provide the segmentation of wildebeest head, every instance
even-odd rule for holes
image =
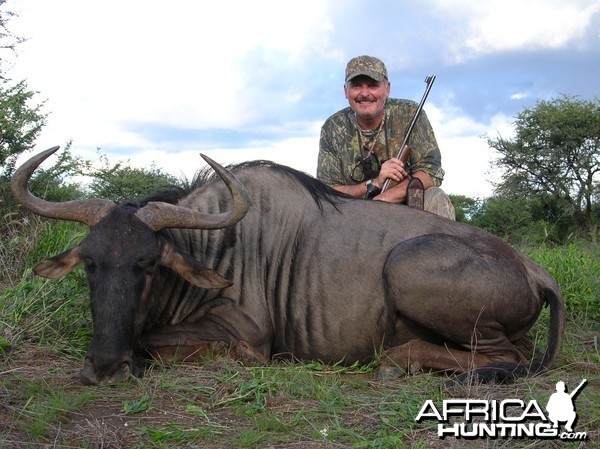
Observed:
[[[92,316],[94,325],[92,341],[81,372],[82,382],[86,384],[122,381],[131,374],[140,375],[143,371],[136,365],[134,353],[136,340],[142,330],[146,316],[152,282],[159,266],[168,267],[194,285],[204,288],[224,288],[231,283],[190,256],[180,251],[160,236],[156,231],[167,228],[219,229],[231,226],[243,218],[250,206],[246,190],[231,173],[207,157],[203,157],[225,182],[233,198],[233,210],[217,214],[209,214],[163,202],[150,202],[140,208],[130,205],[118,206],[111,201],[100,199],[81,200],[57,203],[42,200],[32,195],[26,185],[37,167],[60,147],[54,147],[33,157],[17,170],[11,182],[12,193],[22,206],[37,214],[47,217],[84,223],[90,227],[90,233],[79,245],[61,254],[43,261],[34,267],[35,274],[49,278],[57,278],[69,273],[80,264],[84,264],[89,285]]]

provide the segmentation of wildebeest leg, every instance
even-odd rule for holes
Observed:
[[[413,374],[423,369],[437,370],[461,374],[476,368],[500,362],[518,363],[524,361],[510,355],[499,353],[495,355],[483,354],[475,350],[471,351],[455,349],[421,340],[413,340],[403,345],[391,348],[384,353],[376,373],[376,377],[381,380],[397,377],[405,373]]]
[[[538,293],[532,290],[525,268],[512,252],[494,244],[494,240],[483,242],[448,235],[434,234],[415,238],[401,243],[389,255],[384,268],[384,277],[386,285],[386,301],[396,317],[395,334],[390,347],[383,357],[379,377],[425,369],[441,370],[461,373],[493,363],[517,364],[525,362],[524,337],[535,321],[542,307],[542,302]]]
[[[211,342],[190,344],[183,346],[166,346],[150,348],[146,348],[151,357],[164,363],[183,362],[192,362],[201,360],[209,354],[220,353],[228,354],[244,363],[251,364],[259,364],[264,365],[268,361],[261,353],[244,341],[232,342],[228,344],[223,342]]]
[[[265,364],[269,356],[267,345],[254,345],[243,339],[241,335],[248,336],[256,335],[250,332],[238,333],[237,330],[241,330],[244,319],[238,316],[238,320],[233,320],[238,324],[237,328],[231,326],[219,315],[213,315],[209,313],[199,320],[191,323],[186,322],[164,326],[143,336],[140,343],[143,348],[156,359],[166,361],[193,361],[200,360],[209,353],[224,352],[247,363],[260,364]],[[250,323],[246,323],[253,327]]]
[[[225,352],[229,350],[230,345],[223,342],[207,342],[201,343],[200,342],[193,344],[169,346],[151,346],[146,343],[145,351],[154,359],[167,364],[177,362],[192,362],[203,359],[206,355],[216,353]]]

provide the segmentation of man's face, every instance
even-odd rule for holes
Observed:
[[[376,118],[383,113],[385,102],[389,95],[390,91],[390,84],[387,80],[377,81],[367,76],[360,75],[347,82],[344,86],[345,97],[348,99],[350,106],[360,118],[367,120],[371,120]]]

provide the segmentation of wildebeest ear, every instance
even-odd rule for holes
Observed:
[[[224,278],[213,270],[205,267],[198,261],[192,257],[184,253],[179,252],[175,247],[163,241],[160,261],[160,265],[165,266],[176,272],[189,282],[196,286],[203,288],[226,288],[234,283]]]
[[[81,247],[77,246],[58,255],[40,262],[34,266],[33,271],[39,276],[51,279],[56,279],[69,273],[78,265],[83,262],[79,256],[80,248]]]

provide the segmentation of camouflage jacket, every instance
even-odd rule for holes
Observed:
[[[396,156],[404,139],[404,135],[418,107],[417,103],[410,100],[388,98],[387,102],[385,122],[381,131],[374,130],[359,132],[354,111],[349,107],[339,111],[327,119],[321,129],[317,171],[317,178],[330,185],[344,185],[362,182],[377,176],[382,163],[392,157]],[[441,156],[433,130],[424,111],[422,111],[412,132],[409,144],[411,155],[408,161],[408,173],[420,171],[428,173],[436,186],[440,186],[445,172],[441,167]],[[368,154],[368,150],[376,139],[372,154],[368,160],[363,160]]]

